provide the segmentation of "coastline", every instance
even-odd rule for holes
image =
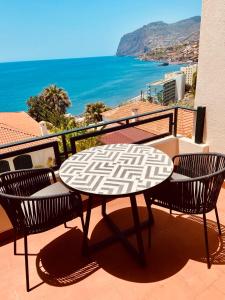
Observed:
[[[163,63],[165,62],[169,64],[167,65],[185,65],[190,64],[195,62],[187,61],[169,61],[165,59],[166,60],[159,60],[147,58],[137,57],[137,60],[148,62]]]
[[[51,84],[55,84],[59,87],[64,89],[69,95],[72,105],[67,111],[72,115],[82,115],[87,104],[102,101],[108,106],[113,107],[133,98],[139,97],[141,90],[145,90],[146,84],[150,82],[155,81],[163,77],[166,72],[173,72],[179,70],[180,65],[171,65],[159,68],[157,63],[151,62],[142,62],[133,57],[119,57],[114,56],[110,57],[104,57],[90,58],[41,61],[0,64],[0,82],[1,90],[0,95],[1,111],[27,111],[26,101],[32,96],[39,95],[43,89]],[[29,75],[32,70],[32,79]]]

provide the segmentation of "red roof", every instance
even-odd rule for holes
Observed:
[[[41,137],[41,131],[39,123],[30,117],[27,113],[23,112],[0,112],[0,145],[2,145],[20,141],[37,137]],[[0,150],[0,154],[26,148],[29,146],[34,146],[42,144],[49,143],[49,141],[53,141],[53,139],[46,139],[48,140],[43,140],[13,147],[11,147]]]
[[[148,112],[154,112],[158,110],[168,109],[168,106],[164,106],[146,101],[137,100],[137,101],[129,102],[125,104],[112,109],[102,113],[103,119],[108,121],[110,120],[114,120],[126,117],[132,116],[132,112],[134,109],[137,110],[137,114],[140,114]],[[187,137],[191,137],[192,135],[194,120],[195,112],[181,109],[178,110],[178,116],[177,133]],[[162,134],[168,132],[168,119],[164,119],[150,123],[146,123],[138,126],[136,128],[153,134],[154,135]],[[171,111],[168,111],[157,113],[151,116],[154,117],[165,114],[172,113],[173,108],[171,108]],[[142,119],[149,118],[149,116],[145,117],[140,118]]]
[[[131,127],[131,128],[122,129],[115,132],[104,134],[100,139],[100,141],[104,144],[115,144],[119,143],[123,144],[130,143],[134,143],[151,137],[155,135],[145,131],[144,131],[135,127]]]

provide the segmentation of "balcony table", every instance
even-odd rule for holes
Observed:
[[[91,249],[98,249],[119,239],[129,252],[135,256],[141,264],[145,264],[145,258],[143,241],[141,232],[141,228],[148,224],[150,227],[149,221],[145,224],[141,224],[137,207],[136,195],[143,193],[145,198],[150,189],[166,180],[172,174],[173,168],[173,163],[169,156],[161,151],[147,145],[125,144],[113,144],[95,147],[79,152],[65,160],[58,171],[61,179],[68,187],[88,196],[86,220],[84,231],[84,250],[88,250],[87,240],[91,211],[93,204],[94,196],[101,196],[102,204],[102,214],[110,229],[114,232],[113,236],[92,246]],[[109,198],[118,198],[120,197],[130,197],[134,227],[130,228],[125,231],[121,231],[106,213],[106,200]],[[136,233],[138,251],[127,240],[126,235]],[[151,212],[148,208],[149,219]]]

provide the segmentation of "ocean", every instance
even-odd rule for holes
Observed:
[[[64,88],[68,93],[73,106],[68,109],[69,113],[76,115],[81,114],[85,110],[85,105],[92,102],[101,101],[105,102],[109,106],[115,106],[123,102],[140,94],[141,90],[145,91],[147,83],[163,78],[165,73],[179,70],[181,66],[179,65],[159,66],[158,62],[144,62],[132,57],[121,57],[112,56],[108,57],[100,57],[33,61],[19,62],[0,63],[0,112],[21,111],[27,111],[27,107],[26,102],[30,96],[38,95],[44,88],[51,84]]]

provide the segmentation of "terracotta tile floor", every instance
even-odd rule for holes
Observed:
[[[145,247],[148,264],[144,269],[140,267],[119,243],[115,244],[96,253],[89,260],[80,255],[82,233],[79,218],[67,224],[73,228],[65,229],[62,225],[47,232],[29,237],[29,253],[33,254],[29,258],[31,286],[39,285],[27,294],[25,287],[24,256],[14,256],[12,243],[0,247],[0,299],[55,299],[89,299],[93,300],[110,299],[146,299],[150,300],[159,299],[225,299],[225,188],[220,193],[218,205],[223,234],[220,240],[217,234],[214,212],[208,214],[209,228],[210,251],[214,261],[212,267],[208,270],[205,261],[205,254],[202,221],[201,217],[180,215],[176,214],[170,215],[167,211],[157,207],[153,208],[155,223],[152,229],[152,245],[149,250],[147,243],[147,230],[143,231],[143,235],[146,241]],[[118,199],[108,204],[108,210],[121,227],[129,226],[131,221],[129,203],[127,199]],[[91,221],[91,241],[95,241],[108,234],[108,230],[101,219],[100,208],[98,207],[93,210]],[[146,210],[141,195],[138,203],[142,217],[146,217]],[[23,240],[18,240],[18,250],[23,253]]]

